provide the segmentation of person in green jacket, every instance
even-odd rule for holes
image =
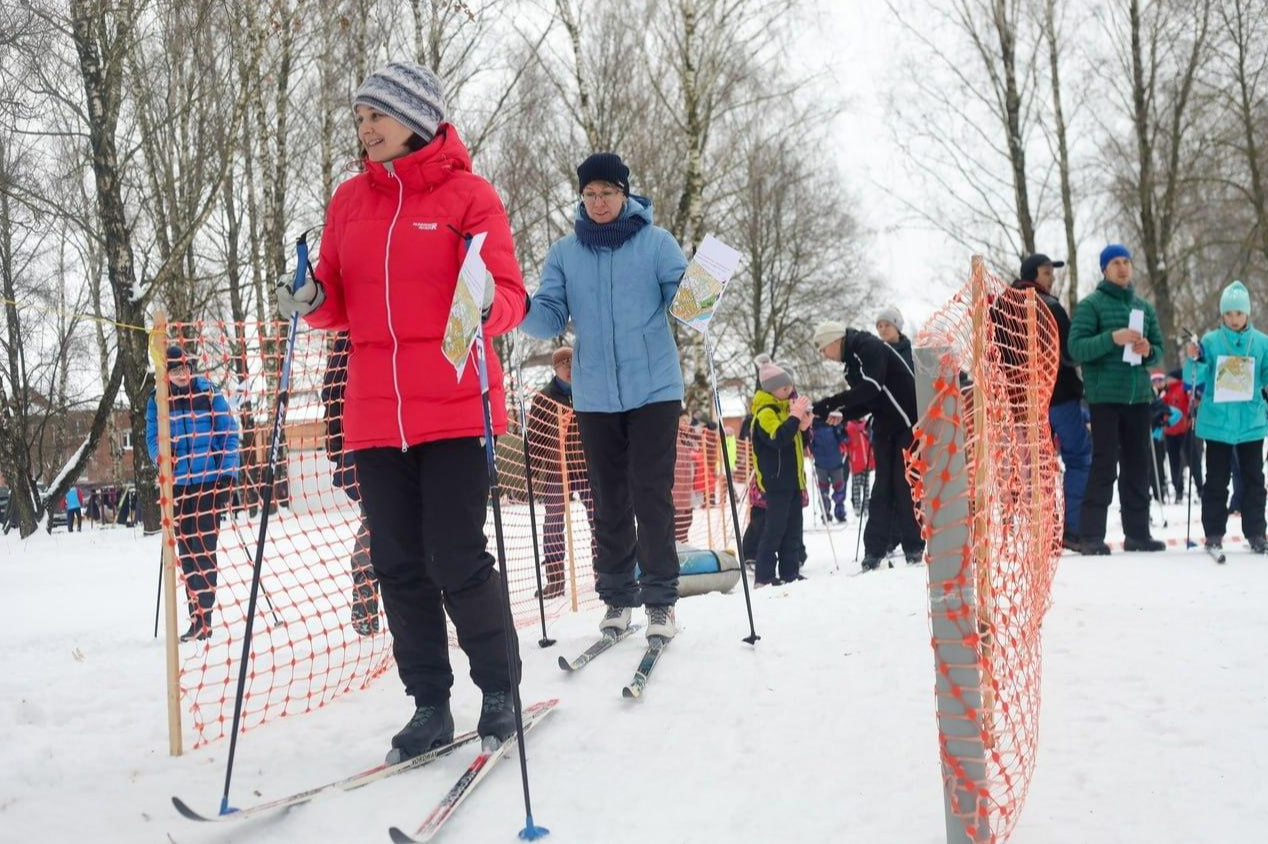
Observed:
[[[1189,344],[1187,354],[1198,363],[1197,377],[1205,390],[1197,411],[1196,436],[1206,441],[1207,478],[1202,495],[1202,520],[1207,550],[1220,552],[1228,518],[1228,485],[1235,451],[1242,485],[1242,530],[1250,549],[1256,553],[1268,553],[1268,542],[1265,538],[1265,482],[1263,470],[1263,442],[1268,433],[1268,407],[1263,392],[1268,383],[1268,336],[1253,327],[1250,318],[1250,294],[1244,283],[1235,280],[1224,289],[1220,302],[1222,325],[1204,336],[1199,344]]]
[[[1150,405],[1154,395],[1148,369],[1161,361],[1162,336],[1153,306],[1136,295],[1132,282],[1133,268],[1130,251],[1121,244],[1109,244],[1099,256],[1103,279],[1093,293],[1079,302],[1072,317],[1069,338],[1070,356],[1081,365],[1090,414],[1093,449],[1091,472],[1086,489],[1080,521],[1080,549],[1083,554],[1102,555],[1110,553],[1105,541],[1106,518],[1117,473],[1126,551],[1164,551],[1165,544],[1151,537],[1149,523],[1149,462],[1151,458]],[[1143,311],[1143,333],[1128,327],[1133,310]],[[1139,357],[1133,361],[1124,360],[1127,347]]]

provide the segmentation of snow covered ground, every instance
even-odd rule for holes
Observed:
[[[620,698],[642,648],[632,639],[572,677],[554,666],[559,654],[575,655],[594,635],[597,612],[563,617],[550,628],[559,645],[541,651],[531,630],[522,632],[526,700],[560,696],[562,706],[529,740],[535,816],[559,842],[938,842],[943,833],[924,569],[918,566],[853,577],[854,523],[831,536],[842,570],[835,572],[827,533],[809,533],[809,582],[756,592],[757,648],[739,641],[747,630],[741,593],[688,599],[680,606],[681,631],[640,703]],[[1233,549],[1226,567],[1181,547],[1162,554],[1062,559],[1044,632],[1043,704],[1037,771],[1014,842],[1236,842],[1258,840],[1268,823],[1268,656],[1268,560]],[[178,759],[166,755],[163,644],[151,637],[158,540],[117,530],[0,540],[0,749],[0,841],[196,842],[385,841],[388,825],[414,828],[466,764],[466,753],[350,794],[333,795],[284,813],[232,825],[200,826],[178,817],[168,799],[174,793],[208,813],[218,808],[228,742],[222,741]],[[346,695],[315,713],[276,721],[242,736],[232,794],[244,806],[339,777],[377,761],[411,709],[392,673],[364,692]],[[459,811],[444,837],[448,842],[511,842],[524,821],[515,762],[509,758]],[[479,700],[456,651],[455,714],[461,729],[474,722]],[[1173,506],[1163,536],[1184,539],[1184,512]]]

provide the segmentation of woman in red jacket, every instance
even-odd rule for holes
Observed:
[[[507,666],[507,639],[519,650],[484,533],[489,487],[482,438],[483,420],[477,367],[467,366],[460,380],[442,352],[442,339],[468,237],[486,232],[481,255],[494,283],[485,285],[485,347],[495,434],[505,433],[506,413],[501,368],[489,338],[511,330],[524,318],[526,295],[505,210],[492,186],[471,171],[470,157],[453,126],[445,123],[441,83],[428,68],[393,62],[370,75],[353,96],[358,138],[364,150],[364,170],[338,187],[328,209],[314,281],[292,293],[285,284],[277,290],[282,313],[299,312],[312,327],[347,332],[350,342],[344,423],[345,449],[354,452],[361,495],[371,530],[371,554],[390,628],[400,677],[417,708],[408,725],[391,740],[399,758],[417,755],[452,739],[454,724],[448,701],[452,682],[445,618],[446,609],[469,661],[471,677],[483,693],[479,735],[504,740],[515,732],[510,691],[520,672]]]

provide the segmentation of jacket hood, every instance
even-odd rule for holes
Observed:
[[[471,156],[452,124],[442,123],[432,141],[422,148],[385,164],[365,159],[365,171],[372,183],[378,186],[390,186],[391,180],[388,171],[388,163],[396,176],[408,188],[417,190],[441,184],[456,172],[472,172]]]
[[[632,217],[640,218],[649,225],[653,223],[652,212],[653,201],[644,196],[631,194],[627,198],[620,214],[616,219],[626,219]],[[585,210],[584,202],[579,202],[576,209],[575,220],[590,220]]]
[[[788,408],[790,404],[790,400],[786,399],[782,400],[777,398],[772,394],[764,390],[759,389],[755,393],[751,405],[750,413],[755,414],[764,407],[773,407],[780,410],[784,410]]]

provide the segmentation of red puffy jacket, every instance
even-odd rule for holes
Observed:
[[[386,165],[366,161],[366,171],[340,185],[330,202],[315,275],[325,287],[326,301],[305,319],[314,328],[349,331],[352,348],[349,360],[344,423],[346,448],[405,447],[438,440],[483,435],[483,420],[477,369],[471,359],[460,381],[442,351],[442,339],[465,250],[464,235],[488,232],[480,254],[496,284],[494,301],[484,328],[494,432],[505,433],[506,413],[501,368],[490,338],[513,329],[525,316],[526,294],[506,213],[492,185],[472,173],[469,154],[454,128],[444,123],[430,144]]]
[[[1163,395],[1164,403],[1181,411],[1181,419],[1175,424],[1164,428],[1164,434],[1170,436],[1178,436],[1186,433],[1189,428],[1188,412],[1189,408],[1189,396],[1182,381],[1167,379],[1172,381],[1167,387]]]
[[[866,431],[866,424],[860,420],[854,420],[847,423],[847,440],[846,447],[850,465],[850,473],[855,474],[875,469],[875,458]]]

